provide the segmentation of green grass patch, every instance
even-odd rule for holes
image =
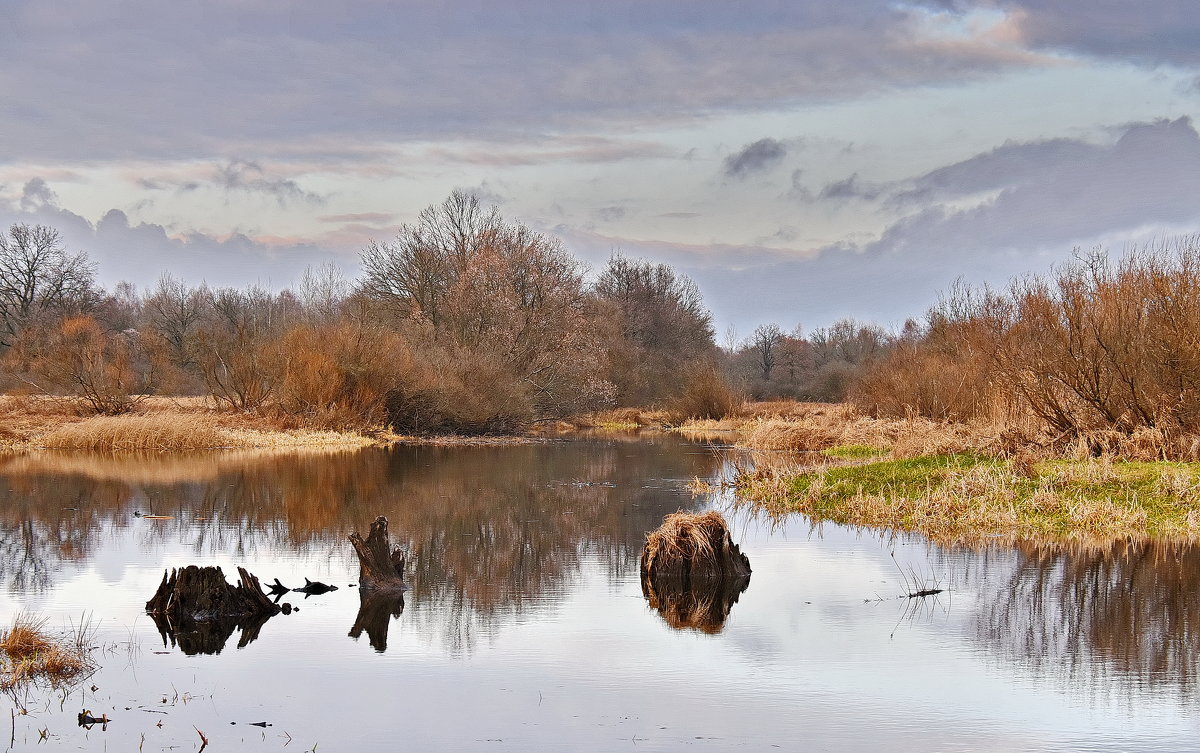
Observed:
[[[1046,538],[1111,538],[1132,537],[1200,538],[1200,464],[1165,462],[1115,462],[1101,459],[1047,461],[1020,468],[1008,460],[973,454],[949,454],[870,462],[857,465],[748,475],[738,486],[744,497],[777,512],[799,511],[816,519],[845,524],[922,532],[939,539],[962,539],[1000,534]]]
[[[885,456],[891,452],[887,449],[861,444],[850,444],[831,447],[820,451],[822,455],[834,458],[849,460],[863,460]]]

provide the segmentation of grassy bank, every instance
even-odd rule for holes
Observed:
[[[962,541],[1001,536],[1048,540],[1179,539],[1200,538],[1200,463],[1194,462],[1196,441],[1148,428],[1125,434],[1104,430],[1067,439],[1037,431],[1035,426],[1006,421],[939,422],[919,417],[877,418],[861,414],[848,405],[761,402],[721,421],[690,422],[677,429],[687,436],[710,436],[759,452],[754,467],[738,474],[735,484],[740,498],[773,514],[802,513],[818,521],[918,533],[943,541]]]
[[[862,462],[851,465],[815,467],[796,464],[767,464],[739,475],[735,483],[741,497],[773,514],[802,513],[818,521],[899,531],[918,532],[940,541],[967,541],[996,536],[1060,540],[1107,540],[1123,538],[1191,539],[1200,536],[1200,465],[1189,463],[1123,461],[1104,458],[1043,460],[1007,459],[972,453],[954,453]]]

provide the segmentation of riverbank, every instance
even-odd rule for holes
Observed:
[[[286,427],[267,416],[219,411],[201,397],[150,398],[142,402],[137,413],[115,416],[82,415],[74,401],[66,398],[39,396],[0,396],[0,451],[20,451],[44,449],[123,450],[171,451],[228,448],[343,447],[367,446],[388,441],[390,437],[380,432],[337,431]]]
[[[1129,436],[1103,432],[1067,441],[1039,434],[1033,427],[995,422],[938,422],[920,418],[878,419],[862,415],[845,405],[769,403],[748,406],[744,414],[722,421],[691,422],[676,429],[684,436],[721,437],[730,444],[759,452],[732,480],[740,499],[774,516],[799,512],[817,521],[890,530],[917,532],[937,541],[958,542],[997,537],[1033,538],[1043,540],[1200,539],[1200,463],[1163,460],[1187,442],[1149,429]]]

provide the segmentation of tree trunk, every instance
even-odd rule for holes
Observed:
[[[392,550],[388,530],[388,522],[385,516],[380,516],[371,524],[368,537],[364,540],[358,532],[350,534],[349,538],[360,561],[360,574],[359,585],[360,589],[387,591],[398,591],[404,589],[403,578],[405,563],[405,557],[402,549],[398,546]]]

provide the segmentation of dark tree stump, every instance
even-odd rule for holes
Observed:
[[[388,522],[385,516],[380,516],[371,524],[368,537],[364,540],[358,532],[350,534],[349,538],[360,561],[360,574],[359,585],[360,589],[384,591],[399,591],[404,589],[403,576],[405,565],[405,556],[402,549],[398,546],[392,549],[388,531]]]
[[[239,581],[237,587],[228,584],[220,567],[188,566],[166,572],[156,594],[146,603],[146,610],[152,616],[166,645],[168,638],[187,654],[218,654],[236,629],[241,629],[239,649],[254,640],[268,619],[283,610],[263,593],[258,579],[243,568],[238,567]]]

